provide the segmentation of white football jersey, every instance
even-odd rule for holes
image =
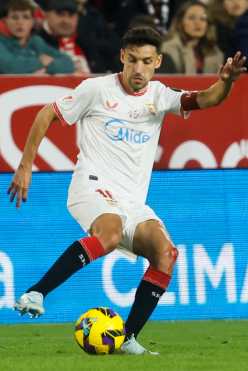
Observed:
[[[151,81],[143,92],[131,95],[124,90],[119,73],[105,76],[85,79],[70,95],[60,98],[54,104],[54,108],[60,119],[70,125],[77,123],[80,128],[80,150],[76,167],[73,176],[77,183],[86,184],[87,180],[96,180],[114,195],[127,201],[145,202],[162,124],[165,116],[168,112],[180,114],[181,108],[181,96],[184,92],[172,90],[158,81]]]

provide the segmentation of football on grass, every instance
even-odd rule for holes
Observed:
[[[103,307],[99,307],[97,308],[93,308],[89,310],[85,313],[80,316],[75,325],[75,337],[76,341],[81,348],[86,352],[92,354],[109,354],[120,348],[124,341],[125,335],[125,327],[124,322],[120,316],[116,312],[109,308]]]

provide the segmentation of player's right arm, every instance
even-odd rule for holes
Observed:
[[[52,106],[50,104],[43,107],[38,113],[31,128],[26,142],[21,160],[19,165],[14,175],[11,183],[8,190],[8,194],[10,195],[10,202],[14,201],[16,198],[16,207],[20,207],[22,202],[27,200],[28,189],[30,184],[32,172],[32,165],[36,155],[38,148],[48,129],[51,124],[54,120],[58,118]]]

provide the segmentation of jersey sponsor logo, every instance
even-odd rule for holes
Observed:
[[[108,100],[107,99],[106,104],[107,109],[112,110],[114,110],[118,107],[119,103],[117,102],[112,102]]]
[[[128,123],[124,121],[116,119],[112,119],[105,123],[105,132],[108,137],[113,141],[120,141],[132,143],[137,144],[142,144],[150,140],[151,136],[148,134],[142,131],[131,129],[127,126]]]

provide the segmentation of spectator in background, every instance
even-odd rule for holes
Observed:
[[[84,51],[80,44],[77,33],[77,29],[79,20],[78,4],[76,0],[48,0],[44,9],[45,18],[39,34],[47,43],[63,52],[67,53],[72,59],[74,63],[74,71],[76,74],[89,73],[90,69],[88,61]]]
[[[98,6],[100,10],[104,16],[110,28],[121,37],[123,36],[127,29],[131,19],[136,16],[142,14],[147,14],[145,2],[147,0],[102,0],[101,2],[97,2],[97,0],[92,2],[97,6]]]
[[[137,16],[145,15],[154,17],[156,26],[156,29],[160,31],[160,33],[165,34],[175,13],[178,8],[185,0],[115,0],[90,0],[94,5],[99,8],[104,15],[107,21],[117,33],[121,36],[125,33],[127,29],[131,19]]]
[[[234,50],[241,51],[247,57],[246,64],[247,69],[248,67],[248,0],[247,3],[247,9],[245,13],[238,19],[233,33],[233,40]]]
[[[216,39],[214,26],[209,21],[206,5],[198,1],[187,1],[179,9],[172,23],[168,36],[168,40],[163,43],[162,48],[162,52],[165,56],[169,56],[173,61],[174,65],[172,69],[166,69],[166,60],[163,72],[168,73],[195,74],[200,73],[217,73],[223,61],[223,55],[219,48],[216,45]]]
[[[0,0],[0,34],[7,35],[5,36],[9,35],[9,31],[4,21],[3,22],[3,18],[6,14],[6,0]]]
[[[90,5],[90,2],[83,0],[78,0],[80,4],[80,15],[78,27],[78,42],[85,51],[88,58],[92,72],[97,73],[102,73],[111,71],[114,72],[119,72],[121,66],[119,57],[120,43],[120,36],[111,28],[98,9]]]
[[[154,17],[157,30],[162,34],[166,34],[168,26],[169,22],[170,11],[171,5],[173,1],[171,0],[144,0],[147,9],[147,13],[150,15]]]
[[[5,14],[5,12],[6,0],[0,0],[0,18],[2,18]]]
[[[180,6],[186,1],[184,0],[143,0],[143,1],[145,5],[147,14],[151,15],[155,17],[155,20],[158,31],[162,34],[166,34],[168,30],[172,20]]]
[[[35,1],[39,6],[41,9],[45,9],[47,2],[51,0],[35,0]]]
[[[34,24],[34,13],[37,5],[31,0],[11,0],[7,3],[6,10],[6,16],[4,19],[6,25],[9,31],[10,36],[0,35],[0,73],[5,74],[35,74],[40,75],[45,74],[68,73],[73,72],[73,65],[72,61],[69,57],[46,44],[45,41],[36,35],[32,35],[32,31]]]
[[[217,42],[219,47],[223,52],[226,58],[227,57],[232,54],[234,46],[232,38],[235,25],[239,17],[246,11],[247,7],[247,0],[210,0],[209,5],[209,9],[211,17],[214,22],[216,26],[217,34]]]

